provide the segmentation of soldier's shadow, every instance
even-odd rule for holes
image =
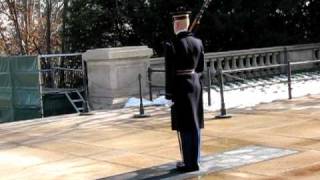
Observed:
[[[139,170],[122,174],[117,175],[109,177],[107,177],[99,179],[100,180],[134,180],[149,180],[168,179],[183,179],[192,176],[193,173],[182,173],[176,170],[175,168],[175,164],[169,163],[171,164],[166,164],[149,168]]]

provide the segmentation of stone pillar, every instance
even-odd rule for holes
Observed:
[[[147,76],[147,69],[150,63],[150,58],[153,53],[152,49],[145,46],[131,46],[133,47],[106,48],[89,50],[84,53],[82,58],[87,62],[89,95],[89,102],[93,109],[102,109],[119,108],[125,103],[130,96],[137,96],[139,92],[138,75],[141,74],[142,78],[143,91],[146,92]]]

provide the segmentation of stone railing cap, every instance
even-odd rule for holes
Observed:
[[[152,49],[147,47],[148,46],[129,46],[125,47],[107,48],[94,49],[90,50],[89,50],[84,53],[83,52],[82,58],[87,61],[94,60],[103,60],[122,59],[129,59],[144,58],[148,58],[152,56],[153,55],[153,51]]]

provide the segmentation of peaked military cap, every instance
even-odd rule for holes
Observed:
[[[175,20],[180,20],[189,18],[189,16],[191,13],[191,11],[188,11],[187,8],[186,8],[182,6],[181,6],[177,8],[175,12],[171,12],[170,14],[172,15],[174,21]]]

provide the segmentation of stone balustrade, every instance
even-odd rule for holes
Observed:
[[[273,75],[286,72],[285,67],[271,67],[261,68],[254,70],[250,69],[246,71],[245,68],[251,68],[268,66],[275,65],[285,64],[289,61],[294,62],[312,60],[320,59],[320,43],[316,44],[308,44],[289,46],[284,46],[265,48],[242,50],[208,53],[205,54],[206,65],[210,65],[210,68],[213,76],[217,71],[218,69],[225,70],[235,70],[244,69],[243,71],[236,72],[230,73],[231,75],[246,78],[250,78]],[[155,59],[151,59],[150,66],[159,68],[164,66],[164,58],[157,58]],[[294,70],[299,69],[307,69],[315,67],[315,64],[307,64],[293,67]],[[163,84],[164,76],[162,75],[157,75],[157,77],[154,81],[159,84]],[[228,78],[225,79],[229,80]]]
[[[218,69],[225,70],[232,70],[250,68],[268,66],[273,65],[282,64],[286,63],[285,56],[285,52],[283,48],[279,47],[274,48],[252,49],[249,50],[231,51],[215,53],[207,53],[205,57],[207,62],[210,62],[211,71],[214,75]],[[253,78],[259,76],[264,76],[271,75],[279,73],[282,69],[273,67],[271,68],[262,69],[254,70],[246,70],[239,72],[229,73],[234,76]]]

